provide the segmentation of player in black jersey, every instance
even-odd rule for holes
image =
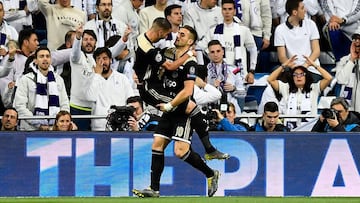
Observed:
[[[164,111],[158,126],[155,132],[152,147],[151,178],[151,183],[150,188],[142,190],[133,189],[133,193],[140,197],[159,197],[160,183],[160,178],[164,168],[164,151],[171,140],[175,140],[174,147],[174,152],[176,156],[202,172],[208,178],[208,197],[213,196],[217,189],[218,185],[218,179],[220,175],[219,171],[209,168],[197,153],[190,149],[191,140],[192,138],[191,117],[185,113],[189,111],[193,112],[196,108],[195,102],[189,102],[193,92],[196,75],[196,60],[193,56],[188,59],[177,69],[172,71],[164,70],[161,74],[163,89],[166,95],[173,98],[171,101],[175,107],[167,106],[170,103],[159,103],[159,108]],[[186,53],[196,40],[196,32],[191,26],[185,26],[180,29],[175,45],[177,47],[174,53],[175,58],[179,58]]]
[[[162,49],[156,48],[152,45],[165,37],[171,30],[171,24],[164,18],[156,18],[150,30],[138,37],[138,48],[136,52],[136,61],[134,65],[134,70],[138,77],[139,81],[138,87],[140,95],[144,101],[146,103],[150,105],[155,106],[161,103],[168,103],[164,106],[169,108],[167,110],[173,110],[168,107],[175,107],[180,103],[175,103],[171,102],[174,97],[170,96],[168,92],[164,90],[162,79],[162,76],[165,70],[175,70],[188,59],[194,55],[195,51],[189,50],[176,60],[171,61],[166,59],[165,54],[171,59],[175,58],[169,55],[172,52],[167,49]],[[191,124],[199,136],[202,143],[206,151],[205,158],[209,160],[214,159],[228,159],[230,156],[217,150],[211,143],[209,139],[208,126],[204,115],[200,111],[193,101],[189,101],[189,105],[193,105],[188,109],[194,109],[192,112],[188,111],[187,112],[191,117]]]

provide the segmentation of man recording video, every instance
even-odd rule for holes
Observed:
[[[333,99],[330,105],[330,109],[325,109],[321,114],[317,122],[312,129],[312,132],[333,132],[331,131],[338,132],[360,132],[360,113],[353,111],[349,111],[349,105],[347,101],[342,96],[337,98]]]

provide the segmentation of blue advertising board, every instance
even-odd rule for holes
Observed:
[[[136,188],[141,189],[150,186],[150,170],[152,133],[106,132],[16,132],[16,133],[0,133],[0,196],[39,196],[43,197],[54,196],[132,196],[131,189]],[[360,134],[349,134],[293,133],[270,134],[264,133],[226,133],[211,133],[211,140],[218,149],[231,155],[230,159],[223,161],[216,160],[208,161],[209,166],[220,171],[222,175],[219,181],[219,188],[215,195],[220,196],[360,196],[360,177],[359,173],[360,159]],[[161,181],[161,196],[194,195],[206,196],[206,179],[204,175],[184,162],[175,157],[171,143],[165,153],[165,168]],[[193,149],[203,155],[204,151],[198,138],[194,135]]]

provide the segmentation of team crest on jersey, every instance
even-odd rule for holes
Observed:
[[[192,65],[189,69],[189,73],[191,74],[195,74],[195,67],[193,66]]]
[[[193,66],[192,65],[189,69],[189,74],[187,74],[187,77],[190,79],[195,79],[196,77],[195,71],[195,67]]]
[[[174,78],[177,78],[178,76],[178,72],[174,71],[172,74],[173,79]]]
[[[155,57],[155,61],[158,62],[162,61],[162,54],[161,56],[160,51],[158,51]]]

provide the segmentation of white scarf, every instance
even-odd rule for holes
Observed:
[[[236,66],[240,67],[241,63],[241,39],[240,26],[239,24],[234,22],[233,25],[234,29],[233,29],[235,33],[234,33],[233,37],[234,43],[235,61]],[[224,35],[224,25],[223,23],[216,25],[214,32],[214,40],[219,40],[220,42],[223,46],[223,48],[225,44]],[[233,62],[228,62],[231,64],[233,64]],[[225,52],[225,57],[223,58],[226,58],[226,54]]]

